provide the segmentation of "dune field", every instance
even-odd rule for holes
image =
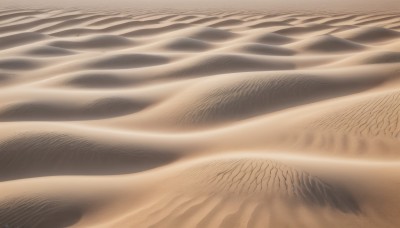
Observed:
[[[246,10],[144,10],[128,11],[5,7],[0,10],[0,228],[56,228],[60,227],[127,228],[350,228],[400,228],[400,18],[397,12],[266,12]]]

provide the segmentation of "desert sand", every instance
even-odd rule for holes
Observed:
[[[308,228],[348,227],[353,228],[400,227],[400,18],[394,7],[386,12],[295,11],[291,12],[246,10],[148,10],[122,10],[34,8],[8,7],[0,10],[0,227],[11,228],[99,227],[104,228]]]

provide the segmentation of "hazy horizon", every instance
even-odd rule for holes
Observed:
[[[1,0],[3,7],[18,6],[24,7],[28,6],[43,7],[80,7],[97,9],[101,8],[110,9],[116,9],[153,8],[151,9],[160,8],[183,9],[187,8],[198,9],[231,9],[244,10],[248,9],[267,10],[310,10],[333,11],[378,11],[385,10],[396,11],[400,10],[400,2],[397,0],[366,0],[355,0],[351,1],[343,0],[330,1],[324,0],[304,0],[300,1],[276,0],[250,0],[246,1],[234,0],[205,0],[201,1],[191,0],[155,0],[151,1],[141,0],[117,0],[111,1],[75,0],[65,1],[57,0],[53,1],[41,0],[32,0],[28,1],[16,0]]]

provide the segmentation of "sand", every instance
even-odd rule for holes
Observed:
[[[349,227],[353,228],[400,227],[400,140],[400,17],[396,12],[277,12],[221,10],[122,10],[56,9],[49,6],[45,8],[4,7],[0,12],[0,227],[15,228],[93,227],[178,228],[292,228]]]

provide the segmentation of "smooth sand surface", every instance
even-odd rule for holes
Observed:
[[[265,13],[256,11],[200,10],[194,11],[164,10],[100,11],[45,8],[41,9],[15,8],[0,9],[0,227],[17,228],[94,227],[105,228],[308,228],[348,227],[353,228],[400,227],[400,20],[399,13],[366,12],[342,13],[319,12]]]

